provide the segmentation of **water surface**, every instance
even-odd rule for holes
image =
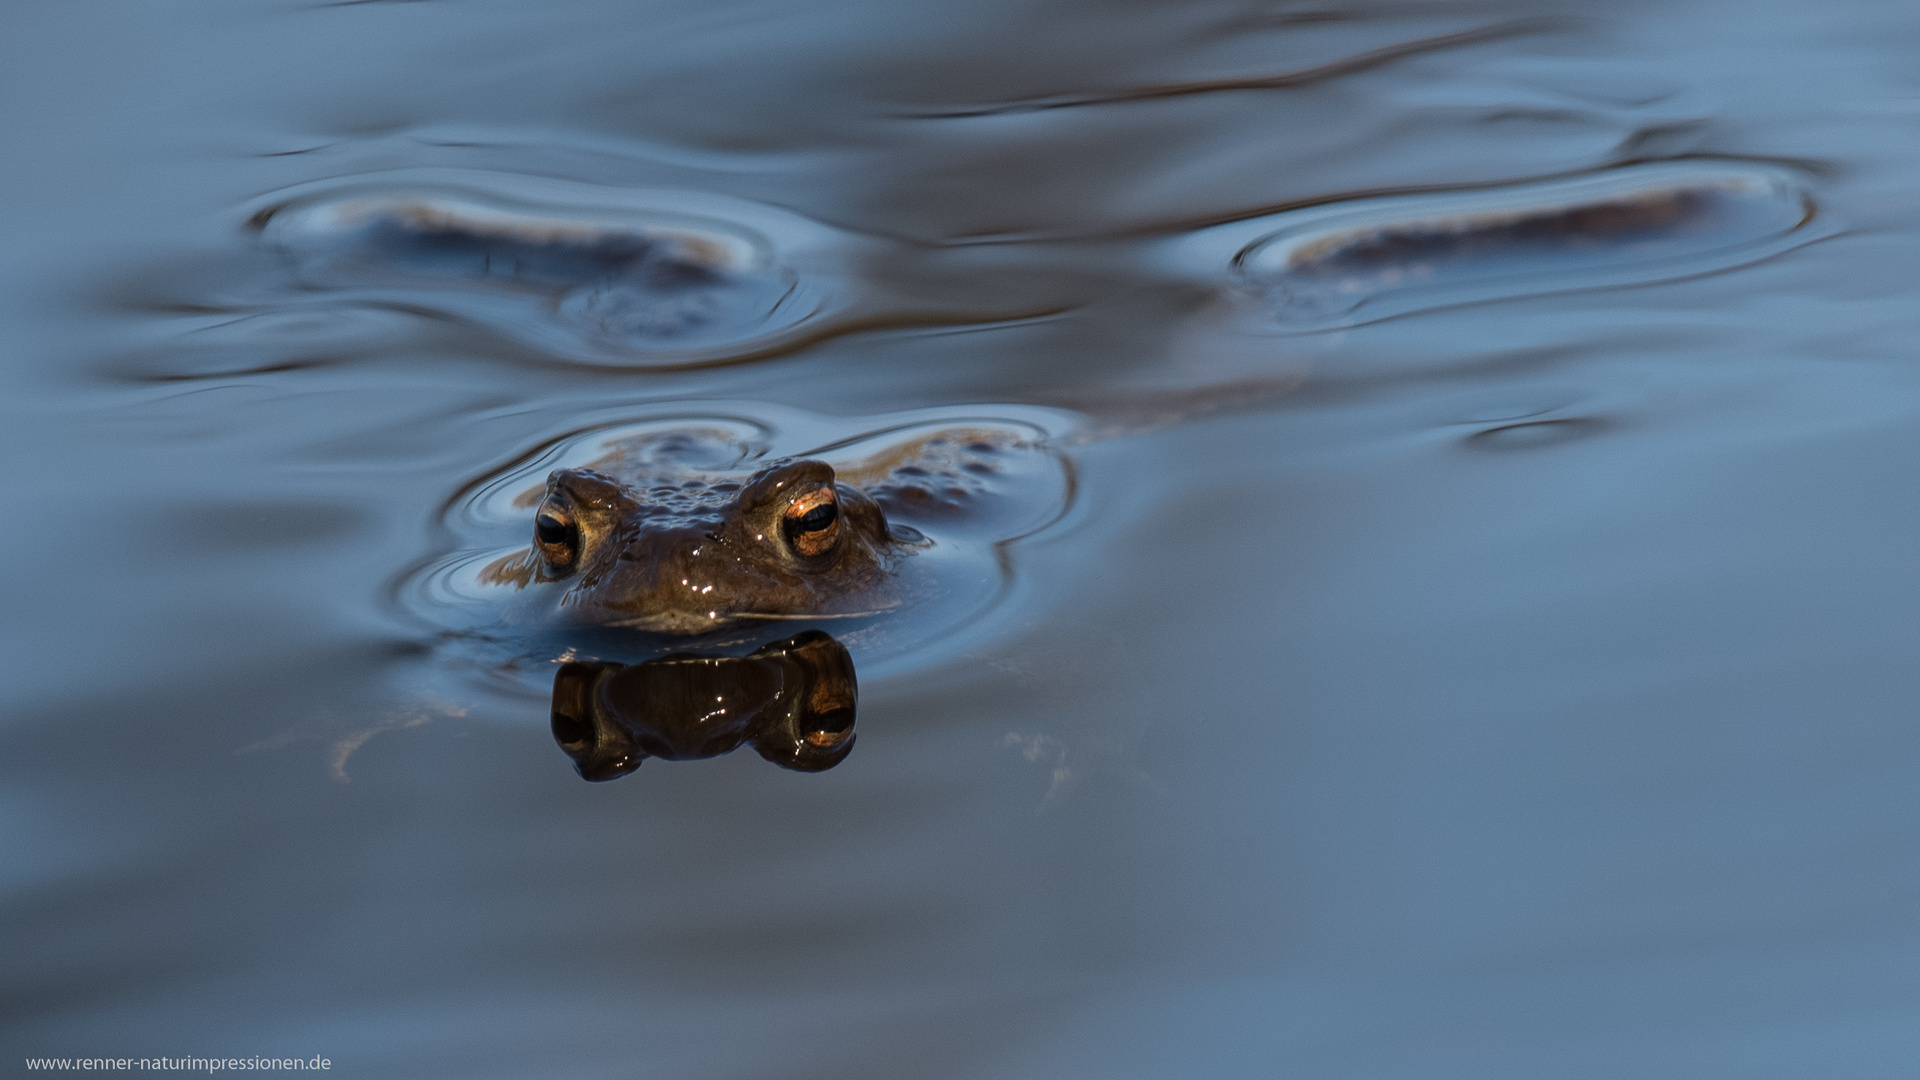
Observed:
[[[0,425],[19,548],[5,573],[3,1046],[24,1056],[327,1055],[339,1075],[393,1077],[1896,1077],[1917,1057],[1920,595],[1915,269],[1915,17],[1887,4],[1452,5],[563,3],[121,4],[15,4],[0,21],[0,129],[7,134]],[[585,784],[554,732],[554,676],[570,643],[485,638],[423,581],[516,541],[519,484],[598,439],[668,421],[728,427],[767,452],[847,452],[952,418],[1013,431],[1035,447],[1006,527],[954,538],[944,601],[891,613],[845,646],[858,680],[858,744],[824,772],[775,768],[749,749]],[[1305,277],[1362,285],[1294,320],[1273,289]]]

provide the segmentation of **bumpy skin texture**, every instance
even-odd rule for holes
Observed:
[[[489,568],[489,578],[503,584],[565,583],[558,604],[563,617],[585,623],[683,635],[706,633],[756,619],[853,614],[890,607],[895,563],[911,551],[912,540],[895,537],[880,506],[859,489],[837,482],[832,466],[817,460],[777,461],[742,483],[691,479],[641,488],[590,468],[560,469],[551,474],[536,516],[534,544],[527,552]]]

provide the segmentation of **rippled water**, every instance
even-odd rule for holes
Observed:
[[[0,127],[7,135],[0,425],[19,548],[6,573],[4,1047],[25,1056],[326,1056],[348,1076],[1900,1077],[1912,1071],[1920,863],[1916,451],[1915,14],[1887,4],[1452,5],[347,3],[15,4],[0,20]],[[781,456],[817,455],[890,506],[912,542],[886,603],[658,639],[568,624],[553,581],[518,592],[484,569],[526,551],[546,474],[625,455],[699,475],[676,499],[708,507]]]

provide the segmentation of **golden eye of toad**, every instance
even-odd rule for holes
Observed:
[[[839,533],[839,514],[837,500],[832,487],[824,486],[795,498],[783,514],[783,526],[787,541],[795,552],[803,556],[817,556],[831,549]]]

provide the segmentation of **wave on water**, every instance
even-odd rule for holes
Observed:
[[[1746,266],[1819,239],[1816,204],[1800,176],[1782,167],[1705,160],[1638,164],[1571,178],[1478,189],[1352,199],[1271,214],[1195,231],[1170,245],[1170,260],[1186,274],[1209,277],[1255,299],[1268,316],[1270,329],[1299,333],[1345,328],[1424,310],[1549,293],[1658,283]]]
[[[484,327],[563,358],[587,363],[662,366],[726,359],[814,331],[844,304],[849,236],[796,214],[744,199],[693,191],[613,187],[479,170],[408,169],[321,182],[275,193],[249,209],[247,221],[263,246],[284,260],[290,278],[263,306],[282,308],[385,308],[431,314]]]

